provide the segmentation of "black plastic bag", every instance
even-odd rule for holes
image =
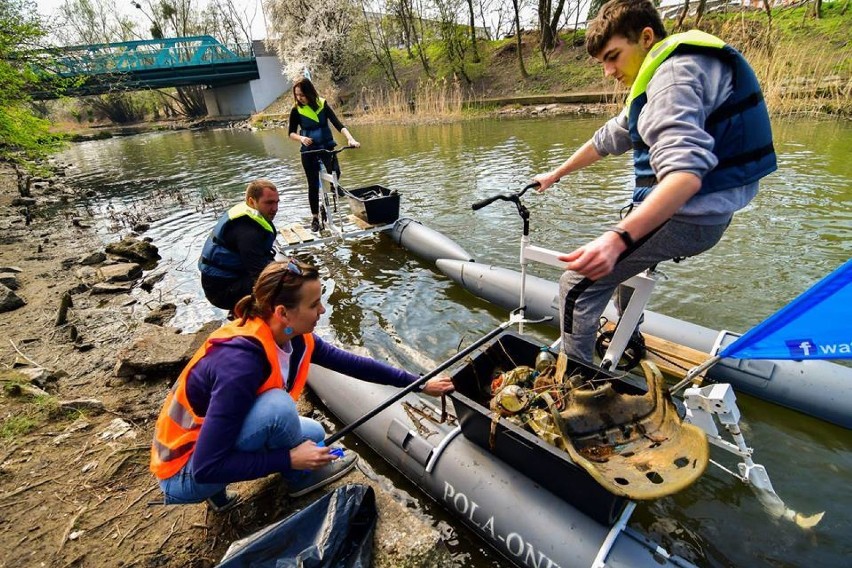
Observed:
[[[375,495],[371,486],[348,484],[324,496],[307,507],[232,544],[217,568],[314,568],[325,567],[370,568],[372,560],[372,542],[377,519]]]

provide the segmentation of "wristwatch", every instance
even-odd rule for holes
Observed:
[[[627,230],[617,226],[609,228],[604,232],[616,232],[624,243],[627,248],[634,246],[635,242]]]

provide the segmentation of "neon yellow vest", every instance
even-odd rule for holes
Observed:
[[[679,45],[686,44],[720,49],[725,46],[725,42],[710,34],[697,30],[691,30],[686,32],[669,36],[653,46],[644,59],[633,84],[626,103],[628,109],[632,101],[646,90],[647,86],[657,69],[672,53]]]

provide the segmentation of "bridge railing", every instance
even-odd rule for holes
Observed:
[[[97,75],[161,69],[167,69],[224,63],[231,63],[252,61],[255,57],[250,44],[240,44],[224,45],[211,36],[191,36],[193,37],[168,38],[117,43],[74,46],[63,48],[60,55],[51,63],[55,73],[62,76]]]

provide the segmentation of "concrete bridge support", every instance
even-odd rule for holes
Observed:
[[[209,88],[204,91],[209,117],[230,116],[247,116],[263,110],[290,88],[292,84],[290,80],[283,75],[281,62],[275,53],[266,49],[263,41],[253,41],[253,48],[260,78],[245,83]]]

